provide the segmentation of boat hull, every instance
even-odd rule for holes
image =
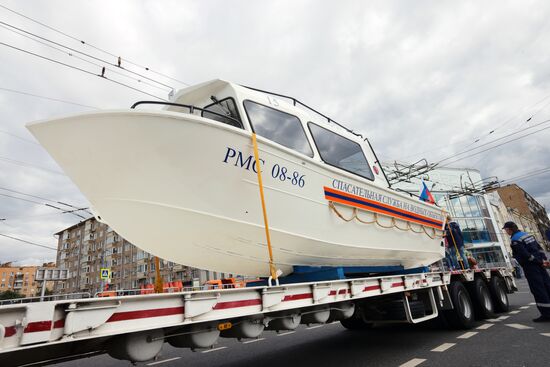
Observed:
[[[168,260],[193,267],[230,273],[255,276],[269,276],[268,252],[251,138],[248,132],[196,116],[162,111],[135,111],[131,110],[94,113],[28,125],[31,131],[90,201],[97,217],[108,224],[122,236],[142,249]],[[258,137],[262,176],[274,258],[277,268],[288,274],[295,265],[318,266],[400,266],[411,268],[428,265],[441,258],[444,250],[441,244],[441,214],[438,209],[429,207],[386,189],[380,188],[317,161],[305,157]]]

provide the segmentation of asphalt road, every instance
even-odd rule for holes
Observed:
[[[321,326],[301,327],[295,331],[279,334],[269,331],[263,333],[260,339],[241,342],[231,339],[223,339],[212,349],[193,352],[188,349],[178,349],[166,344],[157,360],[137,365],[165,367],[178,366],[220,366],[229,367],[256,365],[263,367],[318,366],[378,366],[382,367],[477,366],[550,366],[550,323],[536,324],[530,321],[539,315],[524,280],[517,282],[521,291],[509,296],[512,309],[510,313],[498,315],[499,319],[485,320],[469,331],[443,330],[432,325],[383,325],[368,331],[348,331],[338,323]],[[58,364],[64,367],[95,367],[128,366],[130,362],[120,361],[104,355]]]

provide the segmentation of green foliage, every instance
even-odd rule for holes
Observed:
[[[15,291],[7,290],[8,291],[0,292],[0,300],[5,300],[12,299],[23,298],[24,296],[19,293]]]

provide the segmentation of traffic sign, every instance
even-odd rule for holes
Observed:
[[[111,270],[108,268],[101,268],[101,271],[100,278],[104,280],[107,279],[109,279],[111,276]]]

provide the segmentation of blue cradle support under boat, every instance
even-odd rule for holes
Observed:
[[[279,284],[301,283],[322,281],[351,279],[364,276],[389,275],[403,274],[424,273],[429,272],[429,267],[425,266],[416,268],[406,269],[402,266],[355,266],[333,267],[293,266],[293,272],[285,276],[279,277]],[[247,287],[267,285],[267,280],[263,279],[256,282],[248,282]]]

